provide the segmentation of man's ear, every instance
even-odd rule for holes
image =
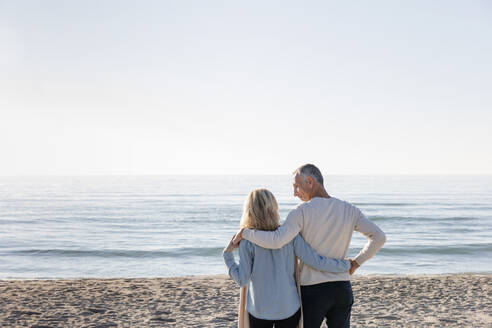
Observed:
[[[314,181],[312,177],[308,176],[306,176],[305,181],[311,186],[315,185],[314,184]]]

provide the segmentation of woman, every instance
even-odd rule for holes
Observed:
[[[327,258],[319,255],[298,235],[289,243],[279,249],[265,249],[244,239],[239,246],[239,266],[235,262],[232,251],[235,246],[231,241],[224,251],[223,255],[231,278],[242,287],[248,284],[246,300],[246,309],[248,313],[249,323],[252,328],[263,327],[293,328],[297,327],[301,314],[301,305],[297,287],[294,278],[295,254],[306,264],[320,271],[341,272],[349,271],[350,261]],[[240,226],[244,228],[274,231],[279,225],[278,203],[272,193],[265,189],[256,189],[249,194],[244,205]]]

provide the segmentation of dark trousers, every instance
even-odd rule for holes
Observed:
[[[314,285],[301,286],[302,305],[303,307],[304,328],[319,328],[326,317],[326,323],[329,328],[346,328],[350,327],[350,321],[351,309],[354,301],[352,289],[350,281],[336,281],[334,282],[327,282]]]
[[[300,316],[300,308],[294,315],[288,318],[281,320],[265,320],[256,318],[249,313],[249,320],[251,328],[273,328],[271,327],[280,328],[296,328],[299,322]]]

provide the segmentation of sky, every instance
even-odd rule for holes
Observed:
[[[490,1],[168,1],[32,1],[0,0],[0,176],[33,175],[166,174],[289,174],[302,163],[315,163],[326,174],[492,174],[492,5]]]

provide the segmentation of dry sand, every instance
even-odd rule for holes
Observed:
[[[0,327],[228,327],[236,327],[237,309],[239,289],[226,275],[157,279],[94,279],[72,280],[0,280]],[[352,280],[355,298],[352,317],[352,327],[492,327],[492,275],[385,276],[356,276]]]

